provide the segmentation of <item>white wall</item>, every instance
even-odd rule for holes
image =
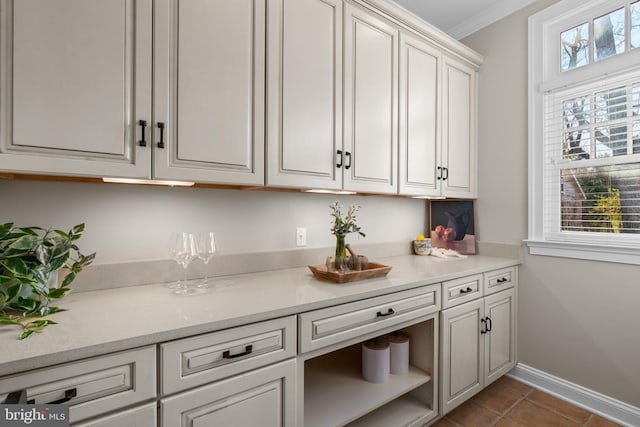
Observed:
[[[519,354],[520,362],[640,408],[640,368],[637,363],[640,353],[640,266],[525,255],[520,277],[519,312]],[[485,241],[507,243],[521,243],[527,233],[527,17],[552,4],[555,0],[540,0],[532,5],[466,38],[462,42],[486,56],[479,77],[479,180],[478,225],[480,237]]]
[[[66,230],[78,223],[86,223],[86,233],[78,244],[84,253],[97,252],[96,264],[162,259],[168,258],[166,251],[170,231],[187,231],[210,230],[217,232],[221,254],[295,249],[295,230],[297,226],[307,227],[308,248],[331,247],[336,243],[329,230],[332,224],[328,206],[338,199],[346,206],[357,203],[363,207],[358,215],[358,223],[367,236],[359,239],[355,234],[346,239],[357,249],[358,243],[410,242],[417,234],[425,234],[426,204],[423,200],[382,197],[320,195],[316,194],[138,186],[84,183],[13,181],[0,179],[0,223],[13,222],[22,226],[36,225]]]

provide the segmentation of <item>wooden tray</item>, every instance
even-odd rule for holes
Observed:
[[[308,266],[316,278],[326,280],[337,283],[343,283],[372,278],[386,276],[392,267],[380,264],[369,262],[367,269],[359,271],[349,271],[345,272],[333,271],[328,271],[325,264],[314,266]]]

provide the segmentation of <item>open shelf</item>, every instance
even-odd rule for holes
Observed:
[[[406,408],[413,406],[413,415],[408,413],[402,416],[409,421],[425,414],[426,405],[414,397],[407,395],[401,400],[396,400],[401,396],[431,381],[431,376],[426,372],[410,364],[409,372],[401,375],[390,375],[387,382],[380,384],[369,383],[361,377],[361,345],[357,344],[310,360],[305,361],[304,394],[305,398],[304,409],[304,423],[305,427],[326,426],[338,426],[347,424],[384,405],[384,411],[401,405]],[[396,422],[386,425],[400,425]]]
[[[435,411],[431,411],[425,412],[425,403],[408,393],[379,408],[348,424],[349,427],[385,427],[401,425],[406,425],[410,426],[417,425],[422,425],[435,416]]]

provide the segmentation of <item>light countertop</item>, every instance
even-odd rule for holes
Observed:
[[[517,265],[518,261],[514,259],[483,256],[470,256],[464,259],[443,259],[408,255],[374,260],[393,267],[386,277],[341,284],[335,284],[315,279],[307,267],[213,278],[219,284],[209,291],[188,296],[174,296],[165,284],[135,286],[70,294],[57,305],[69,310],[55,315],[58,324],[49,326],[43,331],[23,341],[18,341],[19,327],[0,326],[0,376],[88,357],[214,331],[249,323],[284,316],[412,288],[481,272]]]

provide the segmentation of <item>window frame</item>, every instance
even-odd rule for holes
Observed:
[[[597,61],[590,60],[588,65],[561,72],[560,33],[588,21],[592,32],[592,20],[622,7],[628,8],[636,0],[591,0],[586,3],[582,0],[563,0],[529,17],[528,34],[528,62],[529,66],[528,87],[528,215],[528,238],[525,242],[529,248],[529,254],[636,264],[640,264],[640,247],[628,244],[628,236],[618,239],[613,235],[607,235],[608,240],[616,240],[615,244],[604,246],[594,239],[576,235],[564,235],[562,240],[552,240],[545,237],[544,210],[544,195],[543,191],[545,183],[544,153],[545,147],[544,141],[545,123],[543,116],[546,99],[546,93],[589,84],[605,77],[621,75],[640,69],[640,48],[629,49],[630,39],[625,40],[626,46],[625,52]],[[628,34],[630,34],[630,24],[627,20]],[[592,36],[589,40],[591,49]]]

